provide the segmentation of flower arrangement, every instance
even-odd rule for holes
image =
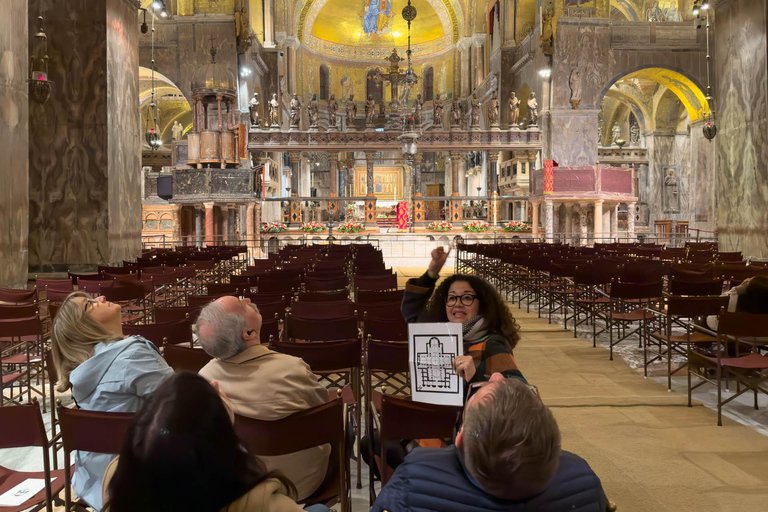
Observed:
[[[483,232],[489,230],[491,227],[489,223],[484,221],[478,220],[474,220],[469,222],[468,222],[463,225],[463,230],[466,232]]]
[[[338,230],[343,233],[355,233],[360,232],[364,230],[364,225],[361,223],[350,221],[351,222],[346,222],[339,225]]]
[[[526,223],[517,221],[511,221],[503,225],[503,229],[508,232],[518,232],[527,231],[531,229]]]
[[[428,230],[436,231],[440,231],[442,232],[451,230],[453,227],[451,223],[446,221],[434,221],[427,226]]]
[[[326,225],[316,222],[304,222],[298,229],[302,231],[308,233],[317,233],[326,230]]]
[[[269,233],[279,233],[287,230],[287,226],[283,223],[279,222],[267,222],[262,224],[262,232]]]

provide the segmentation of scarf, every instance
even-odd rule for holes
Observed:
[[[473,344],[488,336],[488,330],[482,315],[478,315],[462,324],[463,339],[465,343]]]

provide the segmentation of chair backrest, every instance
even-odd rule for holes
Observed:
[[[723,289],[723,279],[718,279],[714,280],[710,279],[700,281],[697,279],[693,281],[672,278],[669,283],[669,292],[673,295],[718,295],[722,293]]]
[[[207,283],[207,289],[208,295],[223,295],[225,294],[234,295],[238,294],[239,290],[242,286],[237,284],[231,283]]]
[[[340,444],[344,442],[345,432],[344,404],[340,398],[322,405],[292,414],[282,419],[270,421],[258,420],[235,414],[235,430],[244,446],[251,454],[258,456],[270,456],[285,455],[317,446],[328,444]]]
[[[728,312],[724,312],[719,315],[718,332],[718,336],[732,336],[742,338],[768,338],[768,314],[732,313]]]
[[[0,335],[4,338],[18,338],[28,336],[32,336],[43,337],[43,332],[41,322],[39,316],[2,320],[2,324],[0,326]]]
[[[409,363],[408,359],[409,355],[407,342],[396,342],[380,341],[373,339],[368,339],[366,345],[365,364],[367,373],[378,371],[388,372],[409,373]]]
[[[67,291],[71,293],[73,290],[73,285],[70,279],[57,279],[37,278],[35,285],[38,291],[51,291],[53,290],[65,292]]]
[[[120,283],[121,284],[115,283],[113,285],[100,287],[100,294],[104,296],[107,301],[114,302],[119,302],[141,300],[145,298],[145,289],[142,284]]]
[[[309,291],[326,291],[343,290],[349,285],[346,277],[323,278],[319,277],[313,277],[307,276],[305,279],[305,288]]]
[[[184,306],[180,307],[155,307],[154,312],[156,322],[159,323],[170,322],[189,319],[190,323],[194,324],[201,311],[202,307],[198,306]]]
[[[396,320],[402,318],[401,306],[401,302],[382,302],[366,303],[356,302],[354,304],[354,308],[357,312],[359,319],[363,320],[369,318],[374,318]]]
[[[369,340],[374,340],[392,342],[408,341],[408,324],[400,314],[400,318],[384,319],[376,317],[366,317],[364,320],[364,339]]]
[[[281,301],[276,301],[267,303],[255,304],[263,318],[268,319],[274,319],[276,314],[278,318],[284,320],[286,313],[286,309],[284,303]]]
[[[298,295],[298,301],[305,302],[317,302],[340,301],[347,301],[349,298],[349,294],[347,290],[341,290],[337,291],[331,291],[327,292],[315,291],[300,291]]]
[[[37,290],[25,290],[6,288],[0,287],[0,302],[3,302],[11,304],[28,304],[37,302],[38,298]]]
[[[159,348],[167,344],[172,345],[183,343],[192,343],[192,337],[191,322],[186,319],[174,321],[150,324],[123,324],[123,331],[125,335],[137,335],[142,336],[152,342]]]
[[[46,431],[40,411],[39,405],[36,401],[30,404],[5,406],[0,408],[0,449],[14,448],[34,446],[45,446],[48,442]]]
[[[192,348],[175,345],[167,345],[164,349],[163,355],[169,366],[177,372],[186,371],[197,373],[213,358],[202,349]]]
[[[197,307],[201,308],[221,297],[234,294],[224,294],[220,295],[187,295],[187,302],[189,307]]]
[[[661,297],[663,286],[663,281],[649,282],[643,282],[639,283],[633,282],[614,281],[611,286],[611,298],[616,299],[652,299]]]
[[[123,413],[92,411],[59,407],[57,411],[59,419],[65,453],[77,450],[109,454],[119,454],[127,431],[135,413]]]
[[[30,304],[12,305],[0,304],[0,320],[16,320],[35,317],[38,313],[38,308],[36,304]],[[0,327],[0,336],[4,335]]]
[[[404,294],[404,290],[368,291],[370,290],[357,290],[357,300],[362,303],[387,302],[402,302]]]
[[[262,344],[266,344],[271,343],[280,339],[280,327],[283,323],[284,320],[272,318],[263,318],[260,334],[260,339]]]
[[[665,298],[667,307],[668,314],[673,317],[692,318],[704,317],[712,315],[718,315],[722,308],[728,308],[729,297],[716,295],[710,296],[686,296],[670,295]]]
[[[348,318],[354,316],[355,309],[353,303],[346,301],[324,302],[305,302],[297,301],[292,304],[290,313],[292,318],[313,319],[325,320],[330,319]]]
[[[353,317],[341,319],[319,320],[321,319],[307,319],[301,318],[288,314],[286,317],[286,322],[284,331],[286,339],[290,340],[321,341],[325,342],[330,341],[347,340],[359,337],[357,320]]]
[[[354,285],[356,290],[365,290],[372,291],[397,289],[397,274],[389,274],[369,276],[358,274],[354,275]]]
[[[296,343],[275,341],[271,345],[273,350],[303,359],[309,365],[313,372],[318,373],[356,368],[360,368],[362,364],[362,351],[360,339],[347,339],[340,341],[332,341],[321,343]]]

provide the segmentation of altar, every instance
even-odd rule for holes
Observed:
[[[404,187],[403,174],[404,170],[402,166],[375,166],[373,172],[373,193],[380,202],[404,200]],[[354,196],[365,196],[368,190],[367,185],[367,167],[359,166],[354,168],[354,182],[355,186],[354,191]]]

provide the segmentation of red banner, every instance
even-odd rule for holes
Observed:
[[[543,179],[543,194],[553,194],[554,186],[554,160],[548,159],[544,160]]]
[[[397,221],[399,230],[407,230],[408,226],[408,211],[407,202],[403,201],[399,201],[397,207]]]

